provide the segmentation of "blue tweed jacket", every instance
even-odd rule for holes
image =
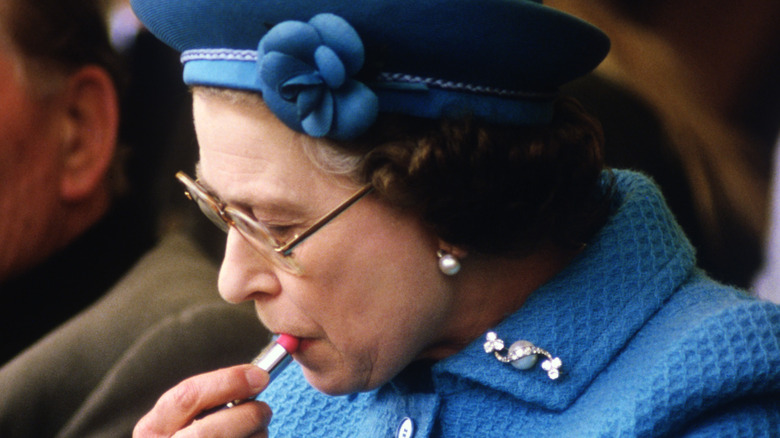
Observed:
[[[696,268],[693,250],[672,217],[655,185],[637,173],[615,171],[615,211],[606,225],[573,264],[533,294],[521,309],[493,329],[506,342],[524,338],[562,358],[561,378],[552,381],[538,366],[524,372],[502,363],[483,350],[484,339],[478,339],[461,352],[430,367],[413,367],[382,387],[371,392],[339,397],[325,396],[308,386],[297,365],[289,367],[260,398],[268,402],[274,411],[271,437],[387,437],[392,436],[435,437],[544,436],[573,437],[630,436],[780,436],[780,307],[750,298],[743,292],[717,284]],[[412,419],[413,432],[398,427],[407,419]]]

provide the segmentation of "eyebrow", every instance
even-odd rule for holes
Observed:
[[[230,200],[220,196],[217,190],[213,187],[203,178],[200,163],[199,161],[195,167],[195,173],[196,179],[203,189],[221,202],[234,208],[240,209],[254,217],[254,211],[259,210],[267,213],[270,215],[278,215],[283,216],[287,219],[300,218],[312,213],[308,209],[293,203],[276,201],[251,200],[247,197],[234,200]]]

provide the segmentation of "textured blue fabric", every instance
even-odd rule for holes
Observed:
[[[433,118],[471,115],[500,124],[548,123],[552,115],[551,106],[559,86],[589,72],[599,64],[609,50],[609,40],[603,32],[572,16],[530,0],[168,0],[131,0],[135,13],[158,38],[183,53],[185,83],[193,85],[208,85],[263,92],[268,90],[259,79],[256,65],[258,42],[277,25],[291,21],[308,24],[318,14],[332,14],[343,18],[356,33],[365,51],[365,63],[348,77],[370,88],[377,95],[379,111]],[[366,106],[350,104],[340,111],[353,111],[347,119],[366,110]],[[324,45],[330,48],[343,38],[326,38]],[[304,133],[303,123],[297,120],[289,126]],[[292,113],[288,110],[280,118],[287,123]],[[356,128],[348,136],[354,137],[361,132]],[[211,67],[214,62],[227,69]],[[348,56],[339,60],[349,65]],[[315,62],[309,62],[311,68],[318,68]]]
[[[485,353],[481,338],[461,352],[434,365],[428,374],[413,370],[372,392],[330,398],[307,385],[298,366],[292,364],[262,396],[274,411],[270,436],[375,437],[393,436],[406,416],[416,422],[416,437],[556,436],[567,437],[727,436],[762,437],[780,436],[780,306],[754,300],[743,292],[717,284],[696,268],[693,250],[672,217],[657,188],[645,177],[632,172],[616,171],[615,211],[607,224],[572,264],[533,294],[521,309],[493,329],[506,341],[526,339],[562,358],[561,377],[553,382],[539,366],[527,371],[517,370]],[[432,391],[419,390],[428,384]]]

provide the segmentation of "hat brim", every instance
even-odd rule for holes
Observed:
[[[582,20],[532,1],[516,0],[366,0],[355,1],[333,0],[235,0],[225,1],[203,0],[132,0],[133,9],[148,29],[164,42],[178,50],[230,48],[237,50],[255,50],[259,41],[273,25],[286,20],[307,21],[316,14],[328,12],[343,17],[356,29],[366,46],[367,68],[387,72],[446,79],[450,81],[479,84],[483,82],[489,68],[490,86],[516,90],[519,83],[527,90],[551,90],[590,71],[600,63],[609,49],[609,40],[601,31]],[[441,71],[447,71],[447,77],[442,77]]]

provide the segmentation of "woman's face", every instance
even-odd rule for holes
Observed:
[[[324,393],[338,394],[371,389],[384,383],[443,337],[442,329],[453,306],[448,279],[437,270],[436,255],[438,240],[415,216],[392,209],[369,194],[294,249],[294,256],[306,272],[300,277],[278,269],[257,254],[234,229],[229,232],[219,283],[220,294],[229,302],[254,301],[260,319],[271,331],[289,333],[302,339],[301,347],[294,357],[300,363],[309,382]],[[359,187],[345,178],[332,176],[319,169],[306,156],[301,145],[304,138],[281,123],[264,106],[236,103],[219,96],[196,92],[194,99],[194,120],[200,148],[200,178],[206,187],[228,204],[242,209],[280,232],[287,240],[349,197]]]

